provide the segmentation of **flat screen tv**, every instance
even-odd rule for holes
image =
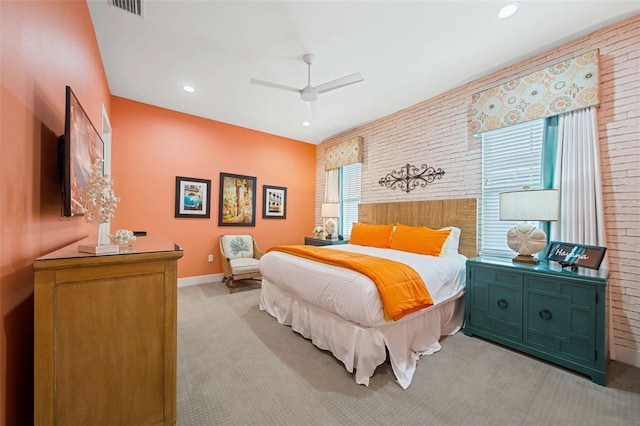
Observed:
[[[80,195],[82,190],[86,187],[91,168],[96,159],[103,159],[104,151],[104,143],[70,87],[66,85],[65,122],[65,133],[59,139],[59,169],[61,177],[62,197],[62,216],[69,216],[83,215],[85,209]]]

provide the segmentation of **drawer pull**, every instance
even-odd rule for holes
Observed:
[[[508,302],[503,298],[497,301],[497,306],[502,309],[504,309],[508,307]]]
[[[551,312],[547,309],[545,308],[539,312],[539,315],[542,320],[549,320],[553,317],[552,316]]]

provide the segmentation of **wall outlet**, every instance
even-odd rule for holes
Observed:
[[[214,259],[214,255],[213,254],[209,254],[208,257],[208,262],[213,262]]]

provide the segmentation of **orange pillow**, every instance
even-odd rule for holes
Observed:
[[[393,229],[393,224],[385,225],[378,225],[358,223],[354,223],[351,232],[349,243],[352,244],[382,248],[390,248],[390,243],[391,233]]]
[[[404,225],[398,223],[392,238],[390,246],[393,249],[415,253],[436,256],[440,256],[444,244],[451,231],[450,229],[444,230],[436,230],[426,227],[412,227]]]

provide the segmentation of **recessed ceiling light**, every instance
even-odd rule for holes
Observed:
[[[308,121],[303,121],[302,124],[302,126],[307,127],[308,127],[312,124]]]
[[[501,8],[498,12],[497,16],[501,19],[506,19],[514,15],[518,9],[519,5],[516,3],[509,3]]]
[[[186,85],[184,86],[183,87],[183,88],[186,92],[193,93],[195,92],[195,89],[191,86]]]

